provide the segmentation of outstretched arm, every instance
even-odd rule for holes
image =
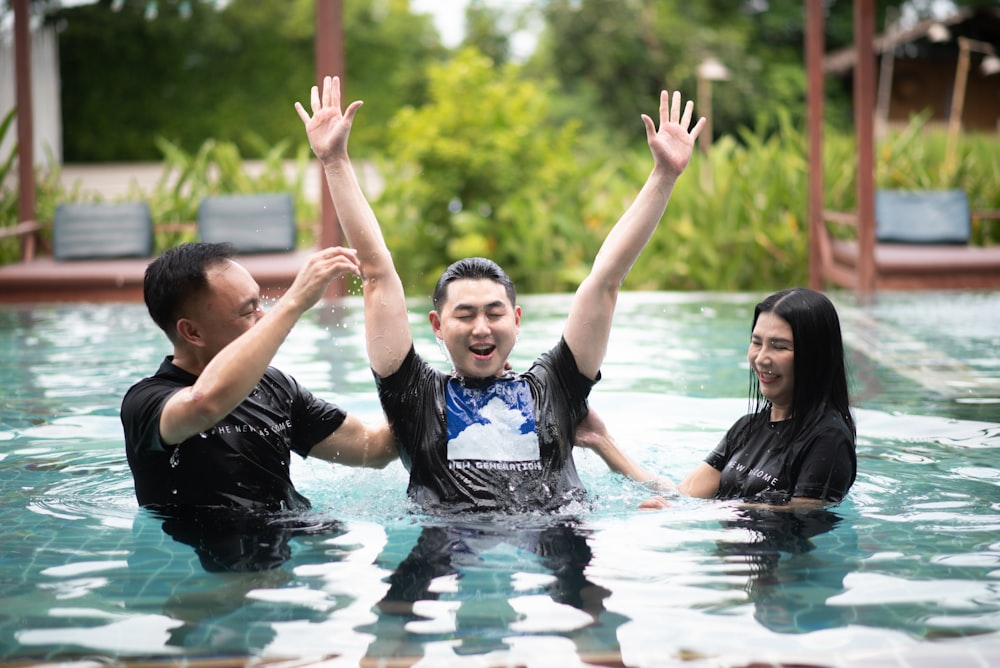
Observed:
[[[358,251],[363,286],[366,341],[370,363],[376,375],[387,376],[397,370],[412,344],[402,283],[396,271],[376,217],[361,188],[348,154],[348,141],[354,117],[363,102],[355,101],[342,111],[339,77],[324,77],[322,92],[314,85],[311,90],[311,117],[298,101],[294,106],[304,124],[311,147],[322,164],[340,223],[350,245]]]
[[[383,422],[376,426],[368,426],[349,413],[341,425],[333,433],[310,450],[309,455],[338,464],[376,468],[383,468],[398,457],[394,436],[387,424]]]
[[[672,102],[667,91],[661,91],[658,130],[649,116],[642,115],[648,143],[654,162],[653,169],[636,198],[609,233],[595,259],[591,272],[581,284],[572,303],[564,334],[581,374],[595,379],[605,355],[618,292],[631,267],[652,235],[664,213],[675,183],[689,162],[695,142],[705,124],[703,117],[689,130],[694,105],[689,100],[681,112],[681,94],[674,91]]]
[[[655,490],[666,492],[676,490],[672,481],[665,477],[656,475],[632,459],[618,447],[602,419],[594,410],[590,409],[587,415],[577,427],[574,441],[576,445],[587,448],[597,453],[612,471],[625,475],[640,483],[646,483]]]
[[[260,380],[281,345],[301,316],[317,303],[333,278],[348,273],[358,273],[358,264],[353,250],[332,246],[312,254],[299,271],[290,287],[267,314],[237,338],[227,345],[200,370],[195,367],[196,361],[176,357],[174,362],[199,376],[194,384],[175,393],[166,403],[160,416],[160,434],[166,444],[175,444],[210,428],[227,415],[247,397]],[[248,311],[244,317],[255,317],[261,313],[258,302],[244,306]],[[179,333],[188,336],[190,327],[180,326]],[[228,271],[247,271],[233,263]],[[195,332],[189,332],[193,339],[199,338]]]

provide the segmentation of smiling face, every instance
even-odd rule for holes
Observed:
[[[752,369],[757,376],[760,392],[772,404],[771,421],[785,420],[790,418],[794,393],[794,341],[791,327],[787,321],[771,312],[762,312],[754,326],[748,351],[748,360]]]
[[[430,313],[429,318],[435,334],[445,345],[458,375],[469,378],[484,378],[502,375],[505,363],[516,341],[521,315],[520,307],[513,306],[503,285],[493,280],[485,279],[460,279],[449,282],[446,297],[439,309]]]
[[[184,319],[197,335],[198,346],[201,350],[200,356],[208,361],[230,343],[257,323],[265,315],[260,305],[260,291],[257,283],[243,266],[231,260],[225,260],[214,264],[206,270],[208,286],[203,298],[194,301],[189,307],[189,316]]]

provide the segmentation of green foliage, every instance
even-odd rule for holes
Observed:
[[[467,50],[451,64],[432,73],[431,104],[421,109],[405,109],[393,124],[393,137],[399,148],[382,168],[389,184],[375,205],[405,284],[428,291],[446,264],[465,255],[487,255],[504,265],[523,293],[574,290],[609,229],[629,204],[648,174],[650,159],[647,148],[623,150],[580,132],[578,123],[553,126],[545,121],[546,105],[533,98],[539,93],[511,65],[491,75],[486,58]],[[754,129],[718,139],[708,154],[698,152],[674,191],[666,216],[626,280],[625,289],[771,290],[808,281],[807,139],[790,114],[779,108],[771,117],[760,116]],[[948,162],[944,133],[927,128],[916,118],[908,128],[881,141],[876,157],[878,187],[966,189],[974,209],[1000,209],[1000,139],[993,136],[965,137],[957,146],[956,159]],[[827,208],[854,209],[856,157],[853,135],[827,128],[823,145]],[[975,228],[978,242],[996,243],[999,226]]]
[[[490,256],[504,266],[522,292],[572,291],[586,274],[604,236],[637,194],[652,164],[647,148],[621,150],[581,134],[579,123],[550,124],[546,90],[523,77],[518,66],[509,65],[495,71],[479,52],[467,48],[449,64],[431,70],[430,104],[420,109],[404,108],[393,122],[393,164],[381,166],[389,184],[375,205],[404,283],[428,292],[446,265],[470,254]],[[801,282],[807,270],[802,261],[807,253],[805,140],[785,113],[778,113],[776,133],[744,131],[739,141],[727,137],[715,145],[709,156],[696,155],[674,193],[665,220],[630,273],[627,289],[750,289]],[[642,137],[642,125],[634,122],[636,135]]]
[[[571,153],[577,141],[578,126],[569,123],[554,127],[547,122],[551,91],[545,83],[525,79],[514,64],[495,69],[491,61],[473,48],[461,51],[450,63],[429,69],[429,103],[421,108],[403,108],[389,126],[393,161],[382,165],[387,185],[377,204],[400,273],[407,284],[428,291],[447,264],[469,255],[488,255],[505,266],[517,283],[531,290],[561,290],[567,286],[567,275],[578,277],[588,235],[575,230],[582,200],[569,184],[582,183],[584,173],[596,169],[597,159],[580,160]]]
[[[946,129],[929,123],[927,114],[913,117],[907,126],[891,133],[877,144],[875,156],[875,175],[877,188],[914,189],[962,189],[967,193],[971,210],[1000,210],[1000,136],[974,133],[960,134],[952,155],[948,155],[948,141]],[[824,150],[826,177],[826,206],[836,210],[853,210],[856,206],[855,190],[856,174],[855,144],[852,135],[827,133]],[[983,245],[1000,243],[1000,221],[986,222],[974,219],[972,243]]]
[[[739,141],[726,137],[715,143],[708,154],[697,155],[676,187],[663,222],[632,271],[627,284],[630,288],[689,289],[757,290],[803,282],[808,268],[802,262],[807,253],[806,200],[806,163],[803,137],[792,126],[787,115],[780,115],[779,131],[769,134],[744,130]]]
[[[19,181],[16,171],[17,167],[18,147],[16,142],[11,148],[9,153],[0,160],[0,227],[11,227],[19,223],[20,209]],[[51,220],[57,203],[68,198],[82,198],[78,191],[66,192],[62,185],[58,169],[54,169],[46,173],[36,170],[35,187],[35,218],[40,221]],[[14,237],[0,239],[0,265],[20,259],[20,240]],[[0,121],[0,141],[4,138],[11,129],[16,115],[16,109],[12,109]],[[54,156],[48,155],[48,164],[55,164]]]
[[[284,142],[272,147],[259,144],[260,156],[251,169],[234,143],[208,140],[193,154],[161,137],[156,142],[162,153],[163,171],[152,191],[147,192],[133,183],[122,199],[128,201],[145,201],[149,203],[154,223],[158,224],[154,236],[154,250],[158,252],[182,242],[195,240],[196,236],[192,223],[196,220],[198,205],[204,197],[215,194],[269,192],[290,192],[294,198],[300,245],[309,246],[315,242],[315,222],[318,218],[318,206],[306,196],[304,185],[308,168],[314,164],[311,152],[305,147],[298,147],[293,158],[289,156],[291,142]],[[36,218],[40,221],[52,221],[57,205],[66,202],[101,201],[100,195],[84,191],[77,185],[71,190],[64,189],[58,168],[47,171],[36,171]],[[18,154],[15,146],[0,165],[0,227],[14,226],[18,221],[18,194],[15,179],[7,177]],[[18,239],[0,239],[0,265],[20,258]],[[0,140],[7,133],[14,114],[13,110],[0,124]]]
[[[306,198],[304,188],[306,170],[311,163],[312,155],[304,147],[300,147],[293,161],[294,169],[290,172],[286,167],[291,142],[283,142],[266,150],[262,155],[259,169],[249,170],[237,146],[230,142],[206,141],[195,153],[188,153],[179,146],[161,138],[156,142],[164,157],[164,170],[153,191],[148,193],[134,187],[126,199],[148,201],[155,222],[174,223],[190,222],[196,219],[198,205],[204,197],[218,194],[268,192],[291,192],[295,203],[300,244],[308,245],[314,242],[315,232],[312,223],[318,219],[317,205]],[[160,231],[156,232],[155,245],[158,251],[181,242],[194,240],[194,231]]]
[[[149,3],[144,0],[101,0],[93,4],[62,7],[47,19],[59,27],[59,51],[62,89],[64,158],[68,162],[145,161],[160,158],[155,138],[161,136],[191,152],[208,139],[233,143],[243,152],[251,151],[257,138],[271,145],[290,140],[305,144],[300,120],[293,110],[294,101],[308,102],[309,90],[315,82],[315,2],[311,0],[233,0],[224,4],[211,0],[191,0],[191,15],[181,14],[178,2]],[[346,0],[343,5],[344,58],[349,95],[371,102],[373,125],[357,134],[358,141],[374,145],[384,141],[384,127],[399,105],[421,101],[424,89],[424,64],[444,54],[428,17],[411,16],[407,0]],[[155,19],[147,13],[151,6],[159,6]]]
[[[656,98],[660,89],[681,90],[686,98],[696,97],[698,65],[710,56],[724,64],[730,72],[728,80],[715,82],[712,115],[717,134],[736,133],[739,127],[754,123],[753,113],[765,99],[769,106],[785,106],[801,118],[805,110],[793,104],[804,97],[805,79],[802,67],[802,3],[798,0],[766,3],[769,11],[760,11],[760,3],[734,3],[723,0],[698,2],[678,0],[550,0],[542,11],[546,27],[534,66],[554,73],[564,95],[597,102],[586,107],[597,123],[622,129],[648,107],[648,100]]]

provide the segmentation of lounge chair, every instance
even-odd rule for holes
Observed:
[[[145,258],[151,255],[153,247],[153,225],[149,206],[144,202],[125,202],[121,203],[75,203],[58,205],[53,220],[52,253],[55,260],[99,260],[115,258]]]
[[[824,221],[818,233],[821,278],[836,285],[864,291],[860,277],[862,263],[869,262],[874,271],[874,289],[973,289],[1000,288],[1000,246],[974,246],[969,244],[972,220],[1000,219],[1000,211],[971,211],[964,190],[901,191],[897,190],[878,190],[875,194],[875,240],[871,258],[864,257],[858,239],[858,214],[823,211]],[[833,236],[827,222],[854,228],[855,234]]]
[[[260,194],[220,195],[207,197],[200,203],[197,216],[198,236],[201,241],[217,243],[229,242],[242,254],[289,252],[295,250],[297,238],[294,204],[289,193],[266,193]]]

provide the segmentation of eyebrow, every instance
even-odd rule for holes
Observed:
[[[790,339],[782,337],[770,337],[767,339],[771,344],[782,343],[792,345],[793,341]],[[757,334],[752,334],[751,339],[760,341],[765,338]]]
[[[472,304],[459,303],[455,305],[453,311],[478,311],[479,307]],[[488,310],[498,308],[506,308],[506,303],[502,300],[495,300],[484,305],[482,310]]]

